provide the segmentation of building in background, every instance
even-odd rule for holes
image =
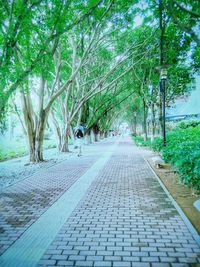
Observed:
[[[188,96],[185,96],[177,99],[173,105],[169,108],[166,109],[166,120],[169,121],[174,121],[186,119],[193,118],[195,117],[200,119],[200,76],[196,76],[194,82],[194,88]]]

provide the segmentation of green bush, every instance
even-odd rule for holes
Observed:
[[[147,141],[144,141],[144,138],[141,136],[133,136],[133,139],[137,145],[148,146],[152,145],[151,144],[150,138],[147,139]]]
[[[200,120],[198,119],[189,119],[191,120],[182,121],[178,123],[177,124],[177,128],[181,129],[185,129],[191,127],[195,127],[200,125]]]
[[[155,138],[154,143],[152,147],[155,151],[162,151],[162,155],[164,160],[172,165],[175,171],[179,174],[179,178],[181,182],[190,186],[195,189],[200,190],[200,125],[196,125],[195,127],[190,125],[190,127],[181,128],[180,127],[173,131],[167,133],[167,140],[166,147],[163,147],[163,138]],[[136,145],[139,141],[142,145],[143,143],[141,137],[135,137]],[[147,145],[151,147],[151,144],[147,142],[143,145]]]
[[[161,151],[163,147],[163,141],[162,139],[158,137],[154,138],[154,142],[155,143],[151,144],[151,139],[149,138],[147,138],[147,141],[144,141],[144,138],[141,136],[137,136],[133,137],[134,142],[135,140],[136,145],[139,145],[151,147],[154,151]]]
[[[158,152],[162,151],[163,147],[163,139],[158,137],[154,138],[154,141],[152,145],[151,146],[154,151],[160,151]]]
[[[174,167],[177,172],[179,173],[180,181],[186,184],[190,185],[194,188],[200,190],[200,125],[195,127],[191,127],[184,129],[177,130],[172,132],[167,135],[167,146],[163,150],[163,157],[166,162],[170,162]]]

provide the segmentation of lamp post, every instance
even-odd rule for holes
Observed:
[[[166,146],[166,130],[165,123],[166,119],[165,112],[166,93],[166,86],[167,72],[167,68],[165,66],[161,66],[160,71],[160,90],[162,94],[162,105],[163,111],[162,109],[163,117],[163,145]]]

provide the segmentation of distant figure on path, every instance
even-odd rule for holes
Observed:
[[[82,131],[80,130],[82,129],[78,129],[75,131],[76,145],[78,148],[78,156],[81,156],[82,155],[82,151],[83,137],[84,136]]]

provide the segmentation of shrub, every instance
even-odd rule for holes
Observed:
[[[144,141],[144,138],[141,136],[136,136],[134,137],[133,138],[133,139],[137,145],[148,146],[152,145],[151,144],[150,138],[147,139],[147,141]]]
[[[167,135],[167,146],[163,150],[163,157],[166,162],[170,162],[174,167],[175,170],[179,173],[180,181],[186,184],[190,185],[194,188],[200,190],[200,126],[195,127],[191,127],[184,129],[177,130],[172,132]]]
[[[191,120],[182,121],[178,123],[177,124],[177,128],[181,129],[185,129],[191,127],[195,127],[200,125],[200,120],[198,119],[189,119]]]
[[[167,140],[166,147],[163,147],[163,138],[155,138],[154,143],[152,147],[155,151],[162,151],[162,155],[164,160],[172,165],[174,169],[178,172],[180,181],[185,184],[189,185],[195,189],[200,190],[200,124],[195,126],[190,126],[195,123],[191,123],[189,127],[182,128],[180,127],[173,131],[167,133]],[[144,142],[142,137],[135,137],[134,139],[136,143],[140,142],[142,144],[146,145],[151,146],[150,142]]]
[[[163,147],[163,139],[159,137],[155,137],[157,138],[154,138],[154,141],[152,145],[151,146],[154,151],[160,151],[158,152],[162,151]]]

